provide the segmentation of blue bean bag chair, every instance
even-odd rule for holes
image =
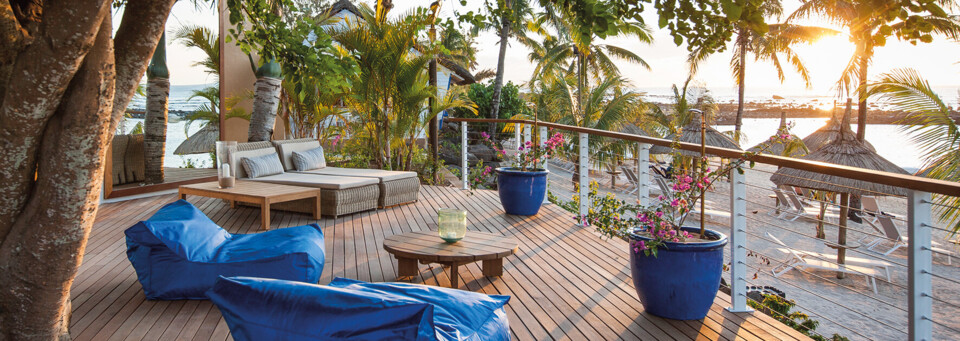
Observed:
[[[508,320],[503,307],[509,300],[509,296],[489,295],[459,290],[404,283],[371,283],[339,278],[325,286],[280,280],[246,277],[219,278],[207,295],[219,308],[230,329],[233,338],[238,341],[255,340],[502,340],[510,340]]]
[[[325,259],[324,237],[321,228],[315,224],[286,228],[251,234],[231,234],[221,228],[186,200],[178,200],[163,207],[148,220],[139,222],[125,231],[128,258],[134,267],[147,299],[171,300],[188,299],[207,299],[205,292],[213,286],[219,276],[253,276],[316,283],[321,275]]]

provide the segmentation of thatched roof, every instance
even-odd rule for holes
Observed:
[[[767,140],[748,149],[748,152],[759,152],[764,149],[764,154],[783,155],[786,144],[781,142],[774,143],[769,140]],[[777,134],[787,126],[786,113],[782,111],[779,129],[773,134]],[[785,156],[794,157],[800,157],[806,154],[801,148]],[[789,140],[800,140],[800,138],[794,134],[790,134]]]
[[[841,123],[836,114],[834,114],[825,125],[802,139],[806,147],[812,152],[817,150],[828,144],[839,136]],[[849,117],[852,112],[852,103],[850,99],[848,99],[844,115]],[[876,152],[876,150],[868,141],[862,141],[870,151]]]
[[[905,170],[882,157],[857,140],[854,132],[849,127],[849,115],[844,115],[837,139],[802,158],[806,160],[817,161],[841,165],[902,174],[909,174]],[[848,178],[789,168],[782,168],[771,176],[770,180],[778,185],[788,185],[839,193],[848,193],[862,195],[875,195],[882,193],[897,195],[907,195],[906,190],[900,187],[879,184],[862,180]]]
[[[677,140],[688,143],[701,144],[701,118],[697,115],[693,115],[691,121],[681,129],[681,135]],[[707,125],[706,130],[706,145],[725,148],[736,149],[740,149],[736,142],[728,136]],[[669,154],[674,151],[669,147],[654,145],[649,152],[652,154]],[[679,150],[680,154],[686,156],[700,156],[699,152],[684,150]],[[676,139],[675,134],[671,134],[664,139],[671,140]]]
[[[209,124],[190,136],[183,142],[182,142],[173,153],[177,155],[202,154],[213,152],[215,148],[215,143],[219,138],[219,128],[217,124]]]

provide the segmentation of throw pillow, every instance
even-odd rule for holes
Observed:
[[[292,153],[291,159],[297,171],[304,171],[322,168],[326,167],[324,152],[322,147],[321,147],[300,152],[296,151]]]
[[[254,157],[245,157],[240,160],[247,174],[251,178],[255,178],[284,173],[282,164],[280,162],[278,155],[275,153],[268,154]]]

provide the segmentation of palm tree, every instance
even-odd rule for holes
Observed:
[[[753,53],[755,61],[769,61],[775,66],[778,78],[782,82],[786,79],[780,55],[782,54],[786,61],[802,78],[806,86],[810,87],[810,79],[808,71],[797,54],[791,49],[791,45],[798,43],[813,43],[825,34],[837,34],[837,31],[819,27],[788,24],[775,24],[760,28],[748,21],[743,15],[740,20],[733,23],[737,36],[733,49],[733,55],[730,61],[730,67],[734,78],[738,86],[738,107],[735,122],[734,138],[740,140],[744,106],[746,63],[747,53]],[[772,0],[761,3],[757,9],[763,17],[779,17],[782,13],[782,6],[779,0]],[[688,58],[692,74],[696,72],[700,63],[708,57],[707,48],[702,46],[693,50]]]
[[[164,183],[164,173],[163,164],[165,152],[168,106],[168,99],[170,86],[169,79],[169,71],[166,64],[165,41],[165,32],[161,37],[147,70],[147,88],[146,109],[143,128],[144,132],[144,165],[145,171],[144,175],[146,183]]]
[[[956,1],[946,0],[923,2],[923,6],[903,6],[897,1],[849,0],[807,0],[786,20],[816,17],[822,17],[830,22],[848,28],[851,40],[856,44],[856,49],[838,81],[838,90],[843,94],[857,88],[859,102],[857,139],[861,141],[865,139],[865,133],[867,106],[867,90],[868,68],[876,48],[884,46],[888,37],[894,36],[914,44],[918,41],[925,43],[931,42],[934,34],[946,36],[953,40],[960,38],[960,23],[955,16],[950,15],[942,8],[952,8],[957,6]],[[853,78],[858,79],[858,86],[853,87]]]
[[[587,100],[586,95],[592,91],[588,88],[591,79],[614,79],[620,76],[619,69],[611,57],[638,64],[649,69],[649,65],[638,55],[624,48],[609,44],[599,43],[600,38],[595,33],[587,36],[570,33],[583,31],[576,27],[578,21],[571,19],[572,13],[562,12],[558,16],[549,11],[537,21],[551,25],[558,34],[557,38],[546,36],[544,44],[538,48],[532,48],[533,53],[543,54],[534,71],[534,79],[559,75],[576,74],[576,103],[573,109],[579,112],[585,109],[580,103]],[[618,21],[610,24],[609,36],[620,36],[633,37],[644,43],[652,43],[652,37],[648,28],[642,23],[634,21]]]
[[[487,6],[491,14],[500,14],[495,17],[499,22],[494,21],[477,28],[480,29],[488,29],[495,28],[500,39],[499,46],[498,61],[494,83],[494,89],[491,101],[492,101],[491,119],[499,118],[499,107],[505,69],[505,56],[510,37],[514,35],[523,34],[524,30],[525,18],[529,17],[533,13],[531,7],[527,0],[496,0],[498,6],[494,9]],[[494,132],[496,125],[490,123],[490,134]]]
[[[174,34],[174,40],[180,41],[185,47],[192,48],[199,48],[204,54],[204,59],[193,64],[193,66],[198,66],[204,68],[206,73],[219,77],[220,67],[220,56],[219,35],[215,32],[207,27],[196,25],[187,25],[179,28]]]
[[[931,87],[914,69],[896,69],[888,73],[881,74],[879,81],[872,83],[868,86],[868,95],[880,95],[879,100],[890,106],[894,110],[906,112],[907,116],[900,122],[901,128],[910,134],[913,141],[920,148],[925,160],[922,175],[936,179],[960,182],[960,126],[951,116],[951,109]],[[960,232],[960,197],[935,195],[934,200],[939,211],[939,219],[951,225],[954,233]]]

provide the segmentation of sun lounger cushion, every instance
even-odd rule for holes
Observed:
[[[322,147],[319,147],[304,151],[294,151],[291,158],[296,170],[301,171],[311,170],[326,167],[324,152]]]
[[[375,178],[352,177],[340,176],[332,176],[297,173],[284,173],[280,174],[257,178],[253,178],[248,180],[298,186],[335,190],[354,188],[372,185],[376,185],[380,182]]]
[[[276,155],[277,152],[275,148],[269,146],[265,148],[259,148],[247,150],[239,150],[233,153],[233,157],[238,163],[242,163],[243,158],[249,158],[272,154]],[[241,166],[236,170],[238,178],[247,178],[249,177],[243,166]]]
[[[280,229],[254,234],[231,234],[221,228],[186,200],[179,200],[163,207],[148,220],[139,222],[126,230],[127,255],[135,270],[147,298],[168,300],[189,299],[207,299],[205,292],[212,287],[219,276],[254,276],[317,283],[321,274],[325,259],[324,237],[321,228],[315,224]]]
[[[337,176],[363,177],[366,178],[376,178],[383,182],[417,177],[417,173],[408,171],[391,171],[375,169],[341,168],[337,167],[327,167],[323,168],[301,172],[302,173]]]
[[[368,283],[338,278],[326,286],[287,281],[245,277],[219,278],[207,295],[221,311],[234,339],[239,341],[252,340],[508,340],[510,336],[508,322],[503,306],[510,300],[508,296],[487,295],[458,290],[403,283]]]
[[[245,171],[250,178],[256,178],[284,173],[283,165],[280,163],[279,159],[275,153],[251,157],[244,157],[240,160]]]
[[[274,141],[274,145],[275,145],[280,154],[280,158],[286,170],[291,171],[296,169],[292,159],[293,155],[293,152],[303,152],[321,147],[319,141],[312,139],[298,139],[296,140],[292,140]]]

